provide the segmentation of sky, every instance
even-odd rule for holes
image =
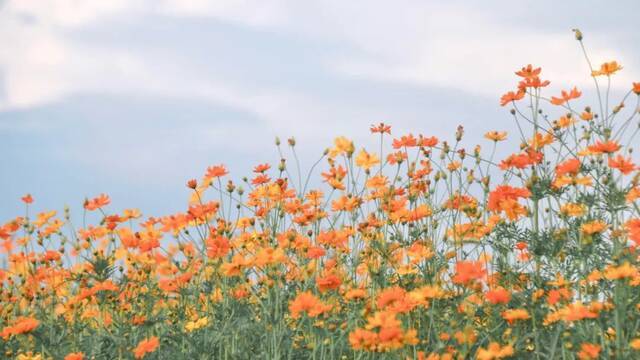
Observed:
[[[337,135],[353,139],[357,145],[375,149],[376,139],[367,131],[371,124],[382,122],[392,125],[394,136],[411,133],[451,139],[458,124],[465,127],[470,146],[480,141],[487,130],[516,130],[511,116],[499,104],[500,95],[516,86],[514,71],[529,63],[543,67],[543,78],[550,79],[549,96],[576,85],[588,95],[593,87],[587,66],[571,29],[580,28],[594,64],[616,60],[625,67],[614,79],[612,95],[621,94],[640,78],[640,37],[637,23],[640,1],[611,1],[407,1],[152,0],[0,0],[0,223],[24,213],[19,197],[31,192],[36,210],[62,209],[66,204],[79,211],[84,198],[109,193],[113,209],[138,208],[149,217],[186,210],[188,195],[186,180],[201,177],[207,166],[224,163],[236,181],[249,174],[254,164],[279,162],[273,139],[295,137],[304,170],[319,157]]]

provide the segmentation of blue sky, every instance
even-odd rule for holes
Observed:
[[[552,79],[549,96],[575,85],[588,92],[591,86],[588,70],[570,30],[579,26],[595,64],[616,59],[625,67],[614,79],[614,96],[640,80],[640,41],[637,24],[640,3],[632,0],[615,2],[595,1],[482,1],[257,1],[147,0],[73,1],[20,0],[0,2],[0,149],[3,159],[0,180],[0,219],[6,220],[23,212],[19,197],[30,191],[36,199],[36,209],[61,209],[67,203],[77,210],[85,197],[108,192],[115,209],[138,207],[146,215],[162,215],[185,209],[187,196],[186,180],[200,177],[209,165],[225,163],[236,180],[248,174],[253,165],[264,162],[276,163],[279,157],[273,144],[275,136],[295,136],[304,164],[316,160],[336,135],[354,138],[356,145],[373,147],[375,139],[368,134],[368,125],[382,121],[392,124],[395,135],[411,132],[448,138],[459,123],[466,127],[472,145],[488,130],[514,130],[510,115],[498,105],[499,95],[515,86],[514,70],[529,63],[542,66],[546,78]]]

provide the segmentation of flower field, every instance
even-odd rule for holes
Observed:
[[[609,99],[610,87],[623,67],[615,61],[592,65],[585,50],[585,60],[591,68],[595,97],[586,100],[576,86],[551,95],[542,69],[528,64],[514,74],[515,89],[501,96],[506,121],[518,122],[518,133],[488,130],[484,144],[466,146],[463,126],[449,140],[419,134],[397,134],[389,124],[374,124],[369,130],[380,148],[362,149],[346,137],[338,136],[305,176],[298,163],[295,139],[275,140],[282,162],[256,165],[251,176],[234,181],[224,165],[209,166],[203,177],[185,182],[190,197],[181,211],[161,217],[144,217],[136,208],[117,213],[109,210],[111,200],[105,193],[85,202],[83,215],[38,209],[38,196],[24,195],[25,213],[0,224],[0,283],[0,355],[8,359],[466,359],[640,359],[640,169],[634,162],[633,146],[640,128],[640,83],[629,84],[623,99]],[[509,139],[521,143],[508,157],[496,158]],[[574,32],[583,52],[582,33]]]

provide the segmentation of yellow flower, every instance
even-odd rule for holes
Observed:
[[[501,347],[499,343],[495,342],[491,342],[487,348],[479,348],[476,354],[476,358],[479,360],[489,360],[506,358],[514,354],[514,350],[512,346],[508,345]]]
[[[581,229],[584,235],[591,235],[605,231],[609,226],[603,222],[598,220],[594,220],[596,221],[589,222],[584,224],[582,224]]]
[[[334,158],[338,155],[343,154],[350,156],[354,153],[355,149],[353,142],[345,137],[341,136],[334,139],[334,148],[330,149],[329,156],[330,158]]]
[[[486,133],[485,133],[484,137],[487,139],[491,140],[496,142],[505,140],[507,136],[507,132],[503,131],[490,131]]]
[[[502,314],[503,319],[505,319],[510,325],[514,322],[518,320],[526,320],[530,318],[530,316],[527,310],[523,309],[511,309],[504,311]]]
[[[607,62],[602,64],[599,70],[593,70],[592,72],[592,76],[599,76],[604,75],[609,76],[622,69],[622,66],[620,65],[615,61],[610,61],[612,62]]]
[[[584,214],[585,210],[583,205],[582,204],[572,203],[569,203],[562,205],[560,210],[563,215],[571,217],[576,217],[581,216]]]
[[[204,317],[197,320],[188,322],[185,326],[185,330],[188,332],[191,332],[202,328],[208,325],[208,317]]]
[[[556,120],[555,123],[556,125],[561,128],[566,128],[575,123],[575,121],[573,117],[563,116]]]
[[[28,353],[19,354],[16,358],[16,360],[44,360],[43,356],[40,354],[35,354],[35,356],[32,352],[28,352]]]
[[[461,166],[462,165],[460,161],[453,161],[447,165],[447,169],[452,172],[458,170]]]
[[[553,134],[549,133],[544,134],[544,135],[536,131],[535,136],[528,140],[527,144],[533,148],[534,150],[538,150],[554,142],[554,138]]]
[[[637,268],[634,267],[627,262],[617,267],[609,265],[605,270],[604,275],[606,279],[611,280],[619,280],[627,278],[634,278],[639,276],[640,274]]]
[[[365,149],[362,149],[357,156],[355,160],[357,166],[358,166],[364,169],[364,170],[368,170],[372,167],[380,163],[380,159],[378,158],[376,154],[372,154],[368,153]]]

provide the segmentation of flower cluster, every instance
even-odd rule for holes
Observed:
[[[27,212],[0,225],[0,241],[3,267],[0,271],[0,349],[3,358],[30,359],[220,358],[317,359],[504,359],[508,358],[583,359],[640,357],[640,172],[634,161],[633,145],[639,126],[640,83],[632,84],[622,102],[610,108],[607,86],[622,67],[613,60],[590,72],[599,95],[595,105],[581,104],[582,94],[575,86],[549,97],[542,94],[551,82],[542,78],[542,69],[529,65],[516,72],[516,89],[503,95],[500,101],[518,123],[519,135],[496,130],[485,133],[487,145],[463,146],[464,128],[458,127],[451,142],[419,134],[396,135],[392,127],[382,122],[369,128],[380,150],[360,148],[346,137],[338,137],[310,170],[311,178],[320,166],[318,180],[300,177],[301,168],[290,167],[284,155],[278,164],[257,164],[252,176],[235,183],[224,165],[209,166],[202,178],[186,181],[189,200],[185,210],[159,217],[143,217],[139,210],[109,211],[111,200],[106,194],[85,201],[82,227],[73,221],[69,210],[32,212],[38,202],[30,194],[22,198]],[[517,151],[506,155],[502,146],[515,138]],[[297,160],[294,138],[284,144]],[[280,155],[284,145],[276,141]]]

